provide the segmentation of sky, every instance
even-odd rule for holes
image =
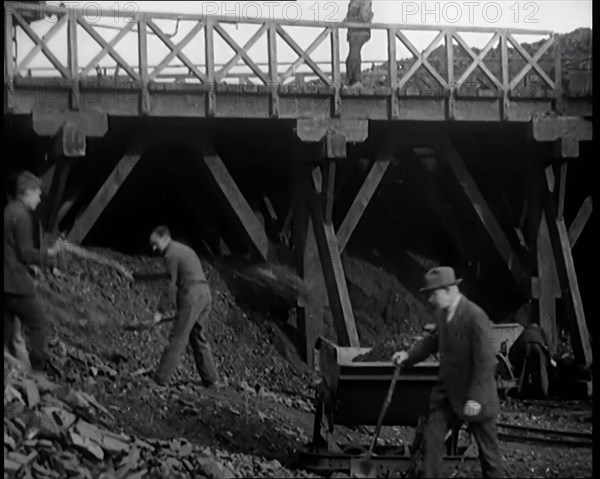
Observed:
[[[401,25],[414,25],[501,28],[515,28],[531,30],[547,30],[563,33],[582,27],[592,28],[592,0],[492,1],[421,1],[373,0],[374,23],[389,23]],[[259,26],[244,24],[246,20],[280,18],[292,23],[300,20],[336,23],[343,20],[347,12],[348,0],[300,0],[296,2],[284,1],[135,1],[63,2],[70,7],[83,9],[88,22],[97,27],[102,24],[112,28],[98,28],[104,38],[110,40],[124,25],[130,12],[162,12],[186,14],[210,14],[222,18],[240,22],[236,25],[227,25],[225,29],[238,44],[243,45],[256,31]],[[387,60],[387,43],[385,31],[373,29],[371,40],[363,47],[363,59],[367,67],[372,63],[380,63]],[[87,65],[100,49],[99,45],[80,29],[78,36],[80,66]],[[290,26],[285,29],[301,48],[306,48],[324,28]],[[137,65],[137,35],[130,33],[114,48],[128,62]],[[181,21],[178,30],[174,20],[155,22],[166,33],[178,33],[171,39],[176,43],[182,40],[192,27],[194,23]],[[204,64],[204,41],[202,32],[182,51],[196,64]],[[48,44],[59,60],[66,63],[66,29],[64,26]],[[158,65],[169,50],[153,35],[149,40],[149,64]],[[412,32],[405,33],[419,51],[424,50],[437,32]],[[224,65],[235,53],[216,35],[215,46],[215,62]],[[267,63],[266,34],[248,53],[255,62]],[[491,33],[464,33],[460,34],[470,46],[483,47],[491,37]],[[279,62],[294,62],[298,56],[279,37],[277,45]],[[34,45],[21,30],[18,34],[18,57],[21,61]],[[323,62],[330,60],[330,44],[326,41],[310,57]],[[34,31],[41,36],[51,28],[55,21],[51,19],[34,24]],[[348,50],[345,31],[340,31],[342,70]],[[50,67],[49,62],[38,53],[28,67]],[[530,42],[540,40],[541,35],[514,35],[518,41]],[[398,59],[410,56],[404,45],[397,41]],[[241,60],[234,72],[248,71]],[[106,56],[101,65],[110,66],[116,63]],[[123,18],[113,15],[114,10],[123,13]],[[181,64],[176,58],[171,65]],[[297,71],[307,71],[307,67],[302,67]],[[288,67],[282,65],[280,74]],[[100,12],[109,16],[99,17]],[[259,65],[266,71],[268,66]],[[324,62],[323,70],[329,66]]]

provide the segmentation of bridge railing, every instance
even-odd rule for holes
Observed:
[[[36,33],[38,23],[29,23],[27,19],[39,7],[22,5],[5,9],[5,83],[12,84],[24,78],[55,77],[59,84],[76,88],[81,84],[101,76],[128,83],[146,93],[159,83],[198,84],[209,88],[226,83],[251,83],[266,86],[277,91],[287,84],[317,86],[337,93],[346,82],[344,53],[347,49],[346,32],[366,27],[358,23],[328,23],[308,21],[236,21],[217,17],[143,12],[132,13],[112,11],[96,12],[91,20],[82,9],[47,7],[43,13],[54,15],[41,21],[52,23],[44,34]],[[534,86],[536,96],[556,98],[561,95],[560,46],[553,32],[492,28],[369,24],[372,38],[385,36],[386,60],[363,62],[363,69],[371,65],[371,70],[363,73],[365,89],[384,89],[393,96],[404,95],[530,97]],[[464,38],[473,34],[488,35],[489,39],[482,49],[473,48]],[[433,38],[421,51],[410,38],[412,33],[429,33]],[[244,42],[232,27],[253,27],[257,30]],[[302,48],[297,33],[301,27],[303,38],[313,36],[314,40]],[[223,62],[223,46],[217,48],[217,42],[226,45],[233,55]],[[520,42],[516,37],[543,38],[535,43]],[[166,52],[159,62],[148,58],[156,57],[160,45]],[[19,35],[33,45],[28,52]],[[185,23],[188,27],[186,34],[178,28]],[[90,41],[99,51],[92,55]],[[175,33],[167,31],[167,24],[175,28]],[[409,54],[402,58],[400,49]],[[282,59],[284,48],[288,58]],[[89,44],[83,45],[84,35]],[[106,32],[113,31],[112,39]]]

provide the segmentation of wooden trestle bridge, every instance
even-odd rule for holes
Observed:
[[[110,136],[113,119],[135,122],[180,118],[197,121],[197,138],[192,138],[206,166],[239,219],[256,253],[267,259],[272,242],[220,157],[203,126],[220,119],[253,122],[264,119],[289,125],[300,142],[322,144],[321,155],[296,166],[298,183],[294,189],[294,207],[285,225],[293,227],[299,269],[317,290],[321,287],[327,295],[316,294],[301,307],[306,359],[312,363],[311,352],[326,303],[332,310],[340,345],[358,346],[358,337],[340,256],[400,145],[413,145],[423,161],[430,157],[446,163],[524,299],[538,300],[541,324],[556,338],[555,298],[564,299],[574,331],[576,353],[581,362],[592,363],[591,346],[571,250],[591,212],[591,199],[584,203],[574,223],[568,228],[562,215],[567,161],[578,157],[580,142],[592,141],[592,92],[579,87],[578,72],[562,72],[560,48],[556,34],[544,31],[380,24],[370,24],[373,38],[386,39],[387,56],[380,66],[366,73],[361,88],[346,87],[344,53],[347,30],[362,24],[271,21],[243,21],[239,25],[256,30],[245,42],[238,38],[230,20],[206,16],[157,13],[96,12],[93,22],[82,10],[47,6],[40,16],[39,7],[5,1],[4,118],[28,120],[24,124],[41,137],[54,137],[54,173],[50,189],[51,213],[47,228],[55,230],[64,209],[63,190],[73,159],[86,157],[86,140]],[[491,131],[511,123],[528,132],[531,144],[539,146],[543,191],[538,193],[535,235],[524,240],[538,246],[538,257],[526,262],[515,247],[515,232],[500,224],[462,157],[447,126],[467,129],[479,124]],[[336,164],[348,157],[347,145],[364,142],[377,129],[388,132],[371,159],[370,171],[342,223],[335,232],[332,217]],[[158,140],[142,134],[132,139],[130,148],[73,223],[67,236],[73,242],[82,242],[142,156]],[[417,49],[410,35],[426,31],[433,38],[424,50]],[[465,38],[474,32],[490,38],[481,50],[470,46]],[[300,28],[315,40],[301,48],[292,30]],[[217,43],[226,44],[233,55],[224,62]],[[311,247],[319,251],[318,262],[306,260]],[[154,61],[159,45],[167,51],[164,58]],[[175,23],[182,32],[177,42],[171,31]],[[531,37],[537,42],[528,44],[515,38]],[[284,50],[292,52],[293,58],[282,60]],[[413,58],[399,57],[404,48]],[[105,35],[108,23],[114,35]]]

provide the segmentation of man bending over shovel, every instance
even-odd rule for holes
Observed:
[[[166,386],[175,370],[189,342],[193,353],[197,369],[205,388],[218,387],[218,375],[211,350],[205,335],[212,299],[209,287],[199,258],[191,248],[172,239],[169,230],[166,226],[158,226],[151,234],[150,241],[153,251],[157,251],[164,256],[170,277],[170,285],[167,294],[163,295],[158,311],[154,318],[155,323],[161,322],[163,315],[170,304],[176,301],[178,312],[169,337],[170,342],[162,354],[154,379],[159,385]]]
[[[445,436],[448,428],[467,420],[479,448],[479,457],[484,478],[502,477],[501,459],[495,422],[499,407],[495,377],[496,355],[493,343],[492,324],[483,310],[460,293],[458,286],[461,280],[455,278],[454,269],[447,267],[438,267],[428,271],[425,276],[426,286],[420,290],[427,295],[429,304],[435,307],[438,314],[438,325],[434,332],[408,352],[403,351],[393,354],[392,361],[397,364],[409,366],[424,360],[431,354],[440,351],[440,365],[438,381],[431,391],[428,416],[424,432],[424,476],[430,478],[441,477],[441,470]]]

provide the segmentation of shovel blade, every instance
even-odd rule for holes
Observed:
[[[351,458],[351,476],[358,478],[376,478],[376,464],[368,457],[364,457],[362,458]]]

